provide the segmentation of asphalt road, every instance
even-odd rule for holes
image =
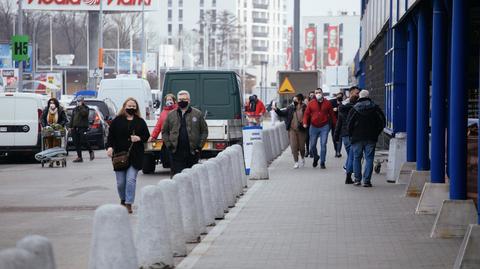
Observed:
[[[14,247],[16,242],[25,236],[31,234],[39,234],[47,237],[52,241],[58,269],[87,268],[90,246],[94,209],[99,206],[108,203],[120,203],[117,195],[115,178],[110,161],[104,150],[98,150],[94,161],[87,160],[82,163],[72,163],[75,154],[70,154],[67,167],[42,168],[40,164],[28,158],[20,157],[0,161],[0,249]],[[149,175],[144,175],[140,171],[137,181],[137,196],[143,186],[155,184],[160,180],[169,177],[169,171],[159,165],[155,174]],[[131,218],[132,224],[136,221],[135,213]],[[89,154],[84,151],[85,157]]]

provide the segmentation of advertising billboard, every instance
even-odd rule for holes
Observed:
[[[292,40],[293,34],[293,27],[289,26],[291,27],[288,27],[287,36],[287,41],[286,56],[285,69],[287,70],[291,70],[292,66],[292,48],[293,38]]]
[[[317,52],[316,37],[316,28],[314,27],[309,27],[305,29],[305,40],[304,61],[304,70],[316,70],[317,66],[316,65],[316,56]]]
[[[146,11],[153,11],[158,10],[160,0],[23,0],[23,9],[28,10],[46,10],[69,11],[100,11],[100,1],[102,1],[102,9],[105,11],[122,11],[126,12],[137,11],[142,11],[142,7]]]
[[[327,52],[328,58],[327,56],[326,66],[335,66],[339,65],[339,27],[337,26],[329,26],[328,29],[328,45]]]
[[[0,91],[14,91],[17,89],[18,73],[18,69],[10,68],[0,68]]]
[[[9,44],[0,44],[0,68],[18,68],[18,62],[16,62],[12,61],[12,54],[11,45]],[[24,72],[32,72],[33,59],[32,56],[32,46],[28,44],[28,49],[29,61],[24,61],[23,64]],[[15,63],[15,66],[12,65]]]

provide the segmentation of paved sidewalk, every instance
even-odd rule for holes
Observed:
[[[344,174],[341,167],[345,157],[339,160],[332,157],[331,147],[327,155],[327,169],[312,168],[311,159],[307,159],[306,168],[295,170],[289,148],[270,166],[270,180],[256,182],[244,199],[243,207],[233,219],[228,219],[223,231],[217,226],[218,237],[208,240],[198,246],[202,253],[198,260],[188,264],[181,268],[203,268],[207,269],[222,268],[353,268],[378,269],[401,268],[452,268],[456,256],[462,239],[430,239],[429,234],[434,221],[434,216],[414,215],[417,199],[401,197],[405,186],[386,183],[384,170],[373,178],[373,188],[356,187],[344,184]]]

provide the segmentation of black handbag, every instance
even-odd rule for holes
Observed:
[[[132,142],[128,150],[129,151],[121,151],[123,152],[114,153],[112,159],[112,163],[114,170],[124,170],[128,169],[129,165],[129,155],[133,144]]]

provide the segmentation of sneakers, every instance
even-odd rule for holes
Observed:
[[[94,152],[92,151],[89,152],[90,160],[90,161],[94,160],[95,156],[94,157]]]
[[[133,213],[132,206],[131,204],[125,204],[125,206],[129,214],[132,214]]]
[[[352,177],[352,173],[347,173],[346,176],[345,184],[353,184],[353,181],[351,175]]]
[[[372,185],[369,181],[368,183],[364,183],[363,186],[364,187],[372,187]]]
[[[325,163],[323,161],[320,165],[321,170],[322,169],[326,169]]]
[[[79,163],[83,162],[83,159],[79,157],[76,158],[76,159],[71,162],[77,163]]]
[[[319,157],[317,156],[312,157],[314,158],[313,163],[313,167],[317,167],[318,165]]]
[[[300,166],[303,167],[305,166],[305,160],[303,157],[300,161]]]
[[[361,181],[356,181],[352,184],[355,186],[361,186]]]
[[[298,169],[299,167],[299,163],[297,162],[296,161],[293,167],[294,169]]]

